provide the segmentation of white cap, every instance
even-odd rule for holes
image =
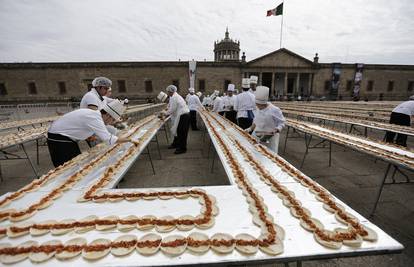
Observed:
[[[200,96],[201,98],[202,94],[201,92],[197,92],[196,94],[199,98]]]
[[[215,90],[214,93],[217,97],[218,96],[220,92],[217,90]]]
[[[250,83],[253,84],[257,84],[258,82],[258,76],[256,76],[252,75],[251,77],[250,75]]]
[[[168,87],[167,85],[166,91],[169,92],[176,92],[177,91],[177,87],[174,85],[169,85]]]
[[[243,78],[242,81],[242,88],[250,88],[250,79],[248,78]]]
[[[258,86],[256,89],[255,93],[254,91],[255,98],[255,102],[258,104],[265,104],[268,102],[269,92],[269,87],[263,86]]]
[[[112,81],[109,79],[105,77],[96,77],[92,82],[92,86],[95,88],[101,86],[107,87],[111,87],[112,85]]]
[[[126,108],[120,100],[116,99],[108,103],[106,103],[103,108],[104,112],[105,111],[112,117],[116,120],[119,120]]]
[[[124,104],[128,104],[129,102],[129,101],[126,97],[123,102]]]
[[[168,95],[165,93],[161,91],[157,97],[157,99],[161,101],[161,102],[165,102],[166,98],[167,100]]]
[[[228,84],[227,91],[234,91],[235,89],[235,85],[233,84]]]
[[[191,93],[195,93],[195,89],[193,88],[189,88],[189,92]]]

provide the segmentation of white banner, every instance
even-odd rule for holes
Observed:
[[[195,81],[196,65],[196,61],[192,60],[193,61],[189,61],[189,74],[190,84],[190,88],[195,88]]]

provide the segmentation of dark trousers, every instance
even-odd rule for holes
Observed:
[[[48,137],[47,141],[49,153],[54,166],[57,167],[70,160],[80,154],[81,154],[80,148],[76,142],[65,136],[58,134],[48,133]]]
[[[190,110],[190,122],[192,130],[198,130],[197,125],[197,111],[195,110]]]
[[[237,112],[233,110],[234,111],[226,111],[225,113],[225,117],[232,122],[236,124],[237,124],[237,118],[236,120]]]
[[[224,116],[225,112],[226,111],[224,111],[218,112],[219,115]]]
[[[239,127],[243,128],[241,129],[246,129],[250,127],[252,124],[253,120],[248,118],[237,118]]]
[[[390,122],[388,123],[404,126],[410,126],[410,116],[405,114],[393,112],[391,113]],[[397,136],[396,140],[396,144],[406,147],[407,145],[407,135],[398,133]],[[387,130],[385,140],[386,138],[386,142],[392,143],[394,142],[394,138],[396,134],[395,132],[388,131]]]
[[[189,113],[185,113],[180,116],[179,123],[177,129],[177,136],[175,137],[172,145],[179,151],[186,151],[187,147],[187,138],[189,129],[190,121],[190,117]]]

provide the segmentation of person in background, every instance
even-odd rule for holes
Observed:
[[[193,131],[197,131],[199,130],[197,127],[197,111],[199,108],[203,108],[203,107],[199,99],[198,95],[195,94],[195,90],[194,88],[190,88],[189,90],[190,94],[187,101],[190,112],[190,121],[191,127]]]
[[[208,95],[206,95],[203,99],[202,104],[206,109],[210,100],[210,96]]]
[[[212,111],[215,112],[216,112],[222,116],[224,115],[224,104],[223,99],[220,95],[219,91],[216,90],[215,92],[215,96],[216,96],[213,102],[213,107]]]
[[[64,115],[52,123],[48,130],[47,137],[47,142],[50,155],[54,166],[57,167],[77,156],[81,153],[78,143],[79,140],[84,140],[90,136],[95,135],[99,137],[103,141],[110,145],[115,143],[130,142],[131,139],[123,137],[118,137],[115,135],[110,133],[105,126],[105,124],[111,124],[120,119],[121,116],[125,109],[124,105],[119,100],[115,100],[110,103],[105,103],[100,111],[87,108],[79,109],[75,110]]]
[[[168,110],[163,112],[163,116],[171,116],[172,125],[171,127],[171,131],[174,138],[173,143],[167,148],[172,149],[176,149],[174,153],[179,154],[185,153],[187,150],[187,139],[190,121],[189,109],[186,104],[185,100],[177,93],[177,87],[173,85],[169,85],[166,89],[167,93],[170,98],[168,106]]]
[[[104,96],[106,96],[108,92],[112,85],[112,81],[109,79],[105,77],[96,77],[92,82],[92,89],[83,96],[80,103],[80,108],[89,108],[95,110],[101,110],[105,101]]]
[[[278,154],[279,134],[285,124],[285,119],[282,112],[279,108],[268,102],[269,88],[264,86],[258,86],[255,92],[255,100],[257,108],[252,125],[244,131],[252,132],[253,130],[253,135],[263,144],[271,150]]]
[[[234,109],[234,101],[236,97],[236,96],[233,95],[235,89],[235,85],[233,84],[229,84],[227,90],[228,94],[224,99],[223,101],[224,103],[225,117],[232,122],[236,124],[237,124],[237,118],[236,120],[237,113]]]
[[[253,112],[256,108],[255,99],[255,95],[249,92],[250,86],[250,78],[242,78],[242,86],[243,92],[237,95],[234,102],[234,108],[237,112],[237,122],[239,126],[243,129],[249,128],[252,124],[254,116]]]
[[[414,121],[414,94],[409,99],[409,100],[402,103],[393,109],[391,114],[389,123],[404,126],[410,126]],[[396,140],[396,144],[402,146],[407,147],[407,135],[399,133],[398,132]],[[387,131],[385,138],[386,142],[393,144],[396,133],[391,131]]]
[[[251,77],[250,75],[250,92],[253,93],[255,93],[253,92],[257,90],[256,89],[258,81],[258,76],[256,76],[252,75]]]

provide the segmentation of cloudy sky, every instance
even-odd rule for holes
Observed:
[[[229,26],[230,37],[241,41],[241,50],[246,52],[247,61],[279,49],[279,40],[281,16],[265,17],[266,11],[275,7],[283,0],[109,0],[0,0],[0,62],[64,62],[87,61],[130,61],[209,60],[213,60],[213,40],[223,39],[226,26]],[[405,64],[414,64],[414,0],[286,0],[284,10],[283,46],[311,60],[317,51],[321,62],[331,62]]]

